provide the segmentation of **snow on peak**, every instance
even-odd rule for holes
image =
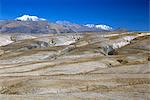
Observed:
[[[109,26],[105,25],[101,25],[89,24],[87,24],[83,26],[86,26],[90,28],[95,28],[105,30],[112,30],[113,28]]]
[[[83,25],[89,27],[90,28],[94,28],[96,26],[93,24],[85,24],[87,25]]]
[[[24,15],[23,16],[16,18],[16,20],[23,21],[45,21],[47,19],[37,17],[37,16]]]
[[[105,30],[112,30],[113,28],[109,26],[105,25],[97,25],[94,27],[99,28]]]

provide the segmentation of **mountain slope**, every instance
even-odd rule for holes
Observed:
[[[95,25],[94,27],[90,27],[86,25],[82,25],[73,23],[66,21],[58,21],[51,23],[53,22],[48,22],[46,19],[40,18],[36,16],[23,15],[23,16],[16,18],[16,20],[4,20],[0,21],[0,33],[70,33],[87,32],[98,32],[107,31],[111,31],[112,29],[111,27],[104,25]]]

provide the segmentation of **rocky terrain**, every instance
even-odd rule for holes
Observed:
[[[149,52],[150,48],[150,33],[142,32],[115,32],[97,32],[75,33],[53,34],[9,34],[1,33],[0,36],[0,99],[7,100],[49,100],[53,99],[60,100],[150,100],[149,92],[150,94],[150,68],[149,64],[150,58]]]

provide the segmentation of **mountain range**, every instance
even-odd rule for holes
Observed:
[[[92,24],[88,24],[84,25],[68,22],[70,21],[62,21],[50,22],[47,20],[46,19],[37,17],[37,16],[24,15],[20,17],[19,17],[14,20],[1,20],[0,23],[0,32],[3,33],[45,33],[43,34],[50,33],[70,33],[87,32],[95,32],[112,31],[113,29],[113,28],[109,26],[105,25],[97,24],[98,25]]]

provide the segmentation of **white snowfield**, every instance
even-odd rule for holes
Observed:
[[[87,25],[83,25],[89,27],[90,28],[94,28],[96,26],[93,24],[85,24]]]
[[[24,15],[23,16],[16,18],[16,20],[25,21],[46,21],[46,19],[37,17],[37,16]]]
[[[97,25],[94,27],[99,28],[105,30],[112,30],[113,28],[109,26],[105,25]]]
[[[101,25],[89,24],[87,24],[83,26],[86,26],[90,28],[96,28],[104,30],[112,30],[113,28],[107,25]]]

